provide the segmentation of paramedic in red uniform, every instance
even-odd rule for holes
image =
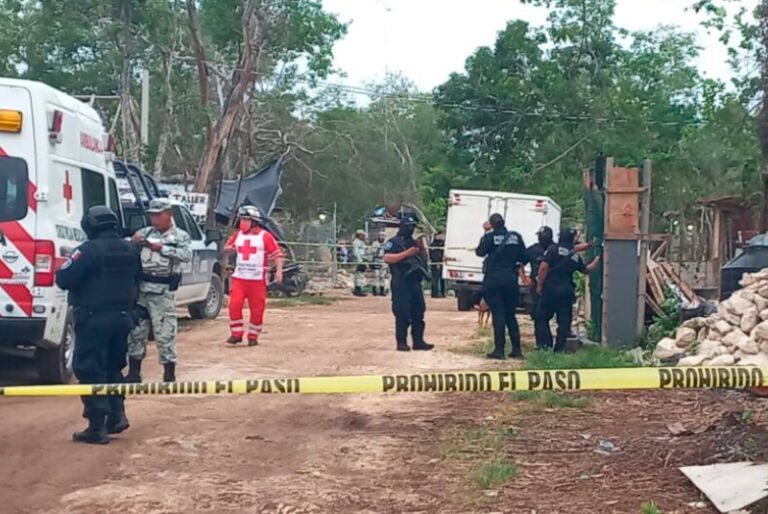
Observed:
[[[263,228],[264,219],[259,209],[253,206],[243,206],[238,210],[239,230],[229,238],[225,246],[225,253],[236,254],[235,269],[231,276],[229,311],[231,337],[226,341],[232,345],[241,342],[246,332],[243,317],[243,306],[247,299],[250,314],[247,333],[248,346],[256,346],[262,331],[270,269],[270,263],[274,264],[276,269],[274,279],[277,284],[281,283],[283,278],[283,254],[272,234]]]

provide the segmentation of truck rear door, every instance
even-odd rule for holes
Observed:
[[[36,263],[36,247],[37,171],[35,157],[35,140],[32,112],[32,100],[29,90],[20,86],[0,85],[0,317],[31,317],[33,304],[32,290],[35,285],[35,269]],[[52,274],[54,262],[48,262],[49,269]]]
[[[475,255],[475,249],[483,234],[482,223],[488,219],[491,212],[503,212],[503,200],[486,195],[470,194],[452,191],[450,195],[446,229],[444,272],[445,279],[475,282],[482,282],[482,269],[483,259]]]
[[[549,206],[547,201],[543,199],[521,198],[507,198],[505,202],[504,215],[507,222],[507,229],[519,232],[522,236],[527,247],[533,244],[537,241],[536,233],[540,228],[546,224],[547,216],[547,211]],[[551,227],[556,234],[559,227]]]

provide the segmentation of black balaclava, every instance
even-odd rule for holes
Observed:
[[[415,224],[409,223],[405,223],[400,226],[399,231],[400,234],[406,237],[412,237],[414,233],[416,226]]]
[[[559,244],[564,247],[570,249],[574,247],[575,243],[576,235],[576,231],[572,229],[565,229],[560,232],[559,239]]]
[[[537,233],[539,244],[544,247],[549,247],[553,242],[553,232],[551,228],[547,226],[543,226]]]

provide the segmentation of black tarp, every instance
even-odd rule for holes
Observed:
[[[241,182],[237,180],[223,180],[219,199],[215,208],[217,222],[224,225],[228,223],[233,210],[236,211],[241,205],[253,205],[260,209],[266,216],[270,216],[282,191],[281,184],[283,161],[279,159],[272,162],[257,172],[244,178]],[[267,229],[281,241],[285,240],[282,232],[277,224],[269,218],[265,224]]]
[[[280,186],[282,175],[282,160],[275,160],[259,171],[246,177],[242,181],[236,180],[226,180],[222,182],[221,190],[215,212],[219,221],[227,222],[233,210],[237,210],[241,205],[253,205],[259,208],[267,217],[271,214],[282,191]]]

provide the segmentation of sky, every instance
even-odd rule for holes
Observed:
[[[348,35],[335,46],[335,66],[347,75],[335,81],[354,86],[360,86],[382,79],[386,72],[401,72],[423,90],[428,91],[445,81],[452,72],[462,71],[466,58],[481,46],[492,46],[499,31],[512,19],[524,19],[535,25],[545,24],[547,9],[521,4],[519,0],[323,0],[325,9],[338,15],[341,21],[349,22]],[[702,17],[686,9],[694,0],[617,0],[615,20],[618,26],[631,30],[652,29],[661,25],[675,25],[685,31],[697,33],[697,42],[703,49],[699,65],[706,76],[728,80],[730,75],[725,48],[718,41],[717,33],[708,34],[700,25]]]

